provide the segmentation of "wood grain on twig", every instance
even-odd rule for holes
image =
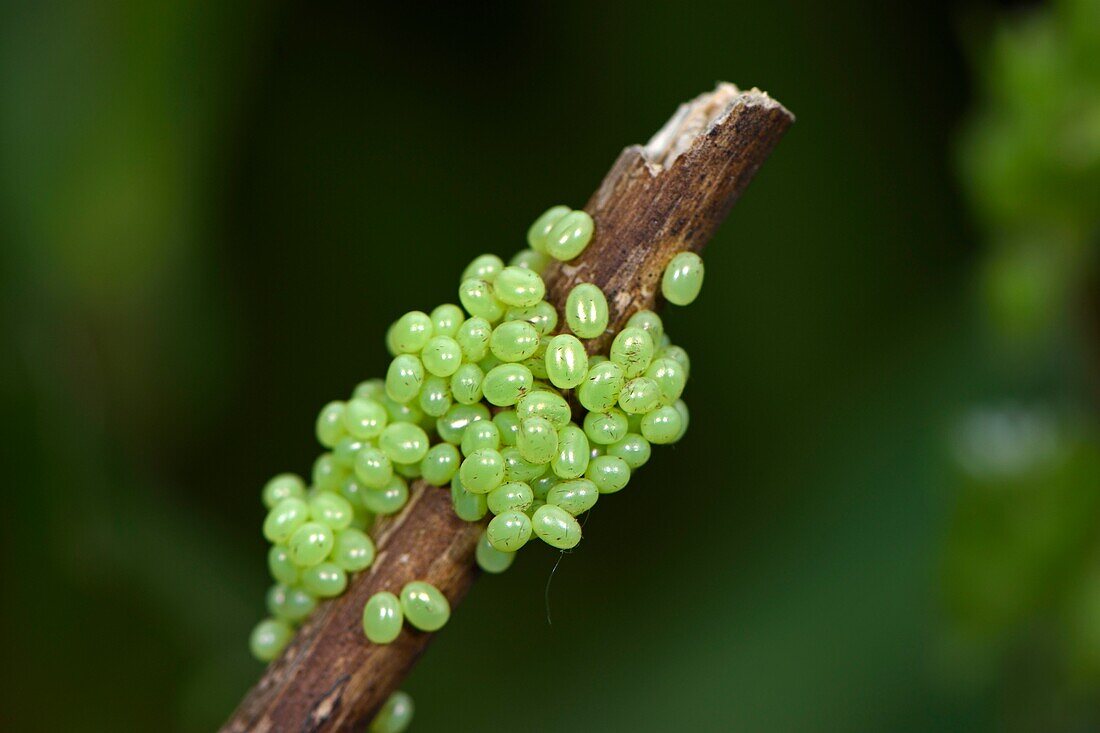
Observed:
[[[756,89],[746,92],[722,83],[715,90],[683,105],[647,145],[625,148],[585,208],[596,221],[595,237],[583,254],[569,263],[552,265],[545,274],[548,300],[560,309],[571,287],[580,282],[595,283],[607,294],[611,316],[608,332],[592,342],[593,353],[607,349],[611,337],[636,310],[658,306],[660,277],[668,261],[680,250],[701,251],[794,118],[778,103]],[[460,521],[452,511],[449,492],[415,481],[411,487],[409,504],[397,515],[380,521],[374,531],[378,555],[372,567],[352,580],[345,595],[321,605],[280,658],[272,663],[223,728],[224,733],[276,731],[364,731],[378,708],[401,683],[433,636],[407,627],[391,645],[373,645],[365,639],[361,626],[362,607],[372,594],[385,590],[397,593],[409,580],[424,580],[436,585],[456,607],[478,574],[472,553],[484,525]]]

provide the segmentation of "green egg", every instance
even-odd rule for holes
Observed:
[[[543,253],[528,248],[519,251],[510,261],[508,265],[529,269],[537,273],[541,274],[552,260],[549,256]]]
[[[630,469],[634,470],[641,467],[649,460],[651,453],[651,447],[649,443],[641,434],[630,432],[621,440],[608,446],[605,454],[620,458],[626,462]]]
[[[324,453],[315,460],[312,470],[312,481],[314,486],[321,490],[337,490],[348,474],[347,469],[339,464],[332,453]]]
[[[602,291],[595,285],[588,283],[583,283],[575,286],[567,297],[566,308],[566,322],[573,333],[580,338],[589,339],[598,337],[607,329],[609,317],[609,311],[606,299]]]
[[[521,422],[516,445],[523,459],[533,464],[547,464],[557,453],[557,446],[558,436],[554,425],[544,417],[527,417]]]
[[[352,399],[359,399],[379,401],[385,396],[384,380],[375,378],[358,383],[353,393]]]
[[[490,371],[495,367],[501,365],[503,362],[490,352],[481,360],[477,362],[479,367],[487,374]]]
[[[473,279],[482,280],[488,282],[492,282],[503,268],[504,264],[498,256],[491,254],[482,254],[475,258],[462,273],[461,281]]]
[[[552,472],[548,472],[533,480],[530,484],[535,499],[545,501],[550,490],[562,480]]]
[[[370,725],[368,733],[404,733],[408,728],[413,717],[414,707],[412,697],[402,691],[395,691],[385,702]]]
[[[589,360],[584,345],[574,336],[570,334],[559,334],[551,339],[546,351],[545,358],[547,377],[554,386],[563,389],[570,389],[579,385],[587,377]]]
[[[464,456],[468,456],[479,450],[496,450],[500,448],[500,436],[499,429],[492,420],[481,420],[472,424],[465,430],[461,443],[461,450]]]
[[[470,493],[485,494],[497,487],[503,482],[505,469],[504,460],[500,452],[489,449],[482,449],[474,452],[465,458],[460,467],[459,473],[461,477],[462,484]]]
[[[684,306],[690,304],[697,298],[702,286],[704,275],[704,266],[702,260],[697,254],[690,252],[683,252],[678,254],[671,260],[663,274],[661,286],[662,293],[667,301],[675,305]]]
[[[484,318],[474,317],[463,322],[454,337],[460,348],[464,362],[475,363],[481,361],[489,352],[489,344],[492,332],[492,325]]]
[[[637,377],[624,384],[619,396],[619,405],[624,412],[630,414],[645,414],[655,409],[660,405],[662,396],[660,388],[656,381],[648,377]]]
[[[458,469],[461,461],[458,449],[449,443],[444,442],[431,447],[421,462],[421,474],[425,481],[434,486],[439,487],[447,485]]]
[[[600,445],[608,445],[619,441],[626,435],[628,428],[627,416],[621,411],[611,407],[607,412],[590,412],[586,414],[583,423],[584,431],[590,442]]]
[[[269,510],[263,525],[263,534],[265,538],[274,543],[282,542],[286,540],[303,524],[307,521],[309,514],[308,504],[301,498],[291,497],[281,501]]]
[[[274,477],[265,484],[262,493],[262,499],[264,506],[270,509],[284,499],[291,498],[305,498],[305,484],[301,477],[291,473],[283,473]]]
[[[502,269],[492,284],[496,298],[507,306],[516,307],[522,307],[533,306],[541,301],[545,293],[545,286],[541,277],[538,273],[526,268],[509,266]]]
[[[548,544],[558,549],[567,550],[576,546],[581,541],[581,527],[575,518],[561,507],[550,504],[546,504],[535,511],[531,520],[532,527],[534,534]]]
[[[347,572],[359,572],[369,567],[373,562],[375,555],[375,547],[373,541],[365,532],[352,528],[347,528],[336,533],[335,541],[331,555],[332,562]]]
[[[520,363],[528,368],[536,380],[546,380],[548,377],[546,366],[545,356],[548,345],[547,340],[541,339],[534,353],[529,357]],[[550,386],[543,383],[541,387],[546,388]]]
[[[367,489],[379,489],[385,486],[393,476],[393,465],[391,459],[380,449],[371,445],[366,445],[356,456],[354,470],[356,476]]]
[[[362,624],[365,635],[372,642],[378,644],[388,644],[395,640],[400,633],[403,624],[404,616],[399,600],[394,594],[384,591],[373,594],[363,607]]]
[[[363,495],[364,508],[377,515],[384,515],[395,514],[403,508],[408,499],[409,494],[406,480],[400,476],[393,475],[381,488],[366,490]]]
[[[545,500],[547,504],[557,506],[574,516],[578,515],[591,509],[597,502],[599,495],[596,485],[588,479],[580,478],[554,484],[546,495]]]
[[[690,377],[690,359],[687,352],[682,347],[674,345],[670,345],[663,348],[657,355],[658,359],[666,358],[671,359],[677,362],[683,367],[685,381]]]
[[[610,361],[617,364],[622,368],[625,378],[630,379],[642,375],[652,361],[655,351],[652,339],[647,332],[639,328],[628,327],[624,329],[617,334],[610,349]]]
[[[495,323],[503,317],[504,309],[502,304],[497,300],[493,287],[489,282],[479,279],[470,279],[462,282],[459,289],[459,299],[465,309],[471,316],[481,318],[491,323]]]
[[[466,490],[461,481],[461,475],[457,472],[451,479],[451,493],[452,503],[456,516],[468,522],[475,522],[481,520],[488,512],[486,495],[472,493]]]
[[[427,415],[433,418],[437,418],[445,414],[452,404],[452,398],[450,380],[438,376],[432,375],[425,380],[418,398],[418,403],[422,411]]]
[[[519,429],[519,419],[514,410],[502,410],[491,418],[498,428],[501,444],[504,446],[515,446],[517,442]]]
[[[386,395],[382,398],[382,403],[386,410],[388,417],[388,422],[398,422],[419,423],[424,416],[418,405],[415,401],[404,403],[397,402]]]
[[[425,431],[418,426],[406,423],[394,423],[386,427],[379,438],[379,448],[393,463],[402,464],[418,463],[426,454],[429,447],[429,439]]]
[[[300,588],[277,584],[270,588],[266,597],[266,604],[269,612],[278,619],[293,625],[301,622],[316,608],[317,602],[315,598],[304,590]]]
[[[488,409],[483,404],[459,405],[454,405],[440,418],[436,422],[436,430],[440,438],[449,443],[457,445],[461,442],[465,429],[471,424],[479,420],[489,420],[491,416]]]
[[[480,568],[488,573],[497,574],[504,572],[513,564],[515,557],[515,552],[503,552],[493,547],[488,538],[487,534],[483,532],[479,539],[475,553],[476,560]]]
[[[268,568],[273,579],[282,584],[289,586],[299,583],[299,567],[292,562],[288,549],[284,545],[278,544],[273,544],[268,553]]]
[[[283,650],[293,636],[293,630],[289,624],[284,621],[273,619],[264,619],[253,630],[250,637],[250,651],[256,659],[266,662],[274,660]]]
[[[428,342],[420,354],[420,358],[424,368],[430,373],[440,377],[450,377],[462,365],[462,354],[460,346],[456,340],[448,336],[434,336]]]
[[[353,514],[351,526],[355,526],[355,522],[356,514],[364,509],[363,498],[364,492],[369,491],[355,475],[351,475],[340,486],[338,493],[348,501],[353,506]]]
[[[315,429],[317,440],[324,446],[328,448],[334,447],[337,441],[346,434],[343,422],[343,415],[345,408],[345,403],[340,401],[334,401],[327,404],[322,409],[317,419]]]
[[[666,406],[657,409],[647,414],[642,418],[641,427],[641,433],[651,444],[666,444],[675,442],[681,436],[684,423],[681,413],[674,406]]]
[[[409,463],[394,463],[394,473],[409,480],[420,478],[421,474],[420,469],[420,461]]]
[[[494,328],[490,341],[490,349],[492,354],[503,362],[509,363],[522,361],[532,356],[536,351],[539,345],[539,335],[535,328],[526,321],[506,321]]]
[[[564,398],[558,392],[547,389],[534,389],[521,397],[516,406],[516,413],[521,422],[532,417],[541,417],[547,420],[558,430],[569,423],[571,416],[571,408]]]
[[[343,414],[343,422],[347,433],[356,438],[364,440],[369,440],[377,437],[386,425],[389,419],[384,405],[372,399],[361,398],[357,397],[347,402]]]
[[[518,447],[504,447],[501,451],[505,466],[504,481],[518,481],[528,483],[536,479],[545,473],[548,468],[548,464],[538,464],[525,460],[518,449]]]
[[[328,562],[323,562],[303,570],[301,576],[301,582],[304,589],[308,592],[318,597],[325,598],[335,597],[343,593],[347,585],[347,576],[345,571],[334,563]]]
[[[650,310],[642,310],[633,314],[626,323],[626,327],[634,328],[638,328],[647,332],[656,346],[665,335],[664,332],[663,322],[659,315]]]
[[[524,511],[531,503],[533,499],[533,492],[528,484],[521,482],[506,482],[492,490],[487,496],[487,508],[494,514],[499,514],[508,511]]]
[[[469,405],[479,402],[483,396],[482,386],[485,374],[477,364],[463,363],[450,379],[450,392],[453,400],[465,405]]]
[[[584,475],[590,461],[590,446],[586,435],[581,428],[570,423],[559,431],[558,442],[558,454],[551,460],[551,468],[554,474],[563,479],[574,479]]]
[[[558,322],[558,315],[556,310],[549,302],[541,301],[533,305],[524,307],[513,307],[508,309],[505,314],[505,321],[524,321],[534,327],[540,339],[553,331]]]
[[[546,253],[558,260],[565,261],[575,258],[586,248],[591,240],[594,229],[594,222],[589,214],[581,210],[577,210],[569,213],[559,219],[544,239]]]
[[[422,386],[425,377],[423,365],[418,357],[410,354],[403,354],[394,358],[388,369],[385,384],[387,396],[398,403],[407,403],[417,396]]]
[[[465,318],[463,311],[459,306],[452,304],[442,304],[434,309],[430,315],[434,336],[440,336],[455,337]]]
[[[630,478],[630,468],[624,460],[615,456],[601,455],[591,459],[585,474],[586,478],[594,483],[600,494],[615,493],[625,487]]]
[[[335,535],[332,529],[326,525],[319,522],[305,522],[288,538],[287,547],[292,561],[301,568],[307,568],[317,565],[327,558],[333,547]],[[304,583],[304,573],[302,577]]]
[[[625,380],[625,376],[621,367],[613,362],[607,361],[591,366],[585,379],[579,386],[577,390],[577,398],[585,409],[595,412],[603,412],[614,406],[618,401]]]
[[[327,491],[315,494],[309,501],[311,519],[326,525],[335,531],[343,530],[350,525],[353,514],[353,507],[349,501],[337,493]]]
[[[646,370],[646,376],[657,384],[659,395],[659,401],[662,406],[670,405],[679,399],[686,385],[687,374],[686,370],[680,362],[670,358],[664,357],[654,360]]]
[[[415,627],[423,631],[433,632],[443,627],[449,619],[450,613],[450,606],[445,596],[435,587],[428,583],[420,581],[414,581],[405,585],[400,594],[400,605],[406,621]]]
[[[530,518],[522,512],[516,511],[508,511],[496,515],[490,522],[486,530],[487,538],[492,547],[502,552],[514,552],[521,548],[530,538],[532,533],[532,523]]]
[[[546,253],[546,238],[560,220],[572,211],[568,206],[556,205],[543,212],[532,224],[527,233],[527,241],[530,248],[538,253]]]
[[[515,405],[532,387],[534,378],[528,368],[518,364],[500,364],[487,372],[482,383],[482,389],[485,400],[496,406],[508,406]]]
[[[395,350],[401,354],[414,354],[420,351],[433,335],[433,324],[431,318],[426,314],[420,311],[413,311],[403,315],[394,323],[389,332],[389,338]]]

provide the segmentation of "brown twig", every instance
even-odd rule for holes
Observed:
[[[548,301],[561,308],[570,289],[578,282],[595,283],[607,294],[611,317],[607,333],[592,342],[592,351],[606,350],[610,338],[633,312],[657,305],[660,276],[675,252],[702,249],[794,118],[778,103],[756,89],[743,93],[728,83],[683,105],[649,144],[625,149],[585,208],[596,221],[595,237],[584,253],[570,263],[551,266],[545,274]],[[401,683],[431,639],[431,635],[406,628],[392,645],[374,645],[365,640],[361,627],[361,610],[369,597],[382,589],[397,593],[410,580],[425,580],[437,586],[456,607],[478,573],[472,554],[483,525],[466,523],[454,516],[448,491],[416,481],[408,504],[399,515],[379,522],[375,532],[377,555],[372,568],[355,578],[344,595],[322,605],[277,662],[272,663],[223,728],[224,732],[261,731],[364,731],[379,707]]]

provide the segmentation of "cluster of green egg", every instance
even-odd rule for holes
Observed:
[[[443,304],[428,313],[414,310],[400,317],[385,334],[392,358],[385,379],[362,382],[347,400],[327,403],[317,419],[316,434],[325,451],[314,463],[311,485],[288,473],[276,477],[264,488],[264,535],[272,544],[268,562],[275,583],[267,597],[271,617],[261,622],[252,635],[252,652],[262,661],[276,657],[318,600],[344,592],[348,574],[370,567],[375,547],[364,532],[375,516],[396,513],[406,504],[410,478],[449,489],[457,517],[473,523],[493,514],[477,546],[476,560],[485,571],[499,573],[511,565],[515,553],[534,537],[562,551],[575,547],[583,535],[577,517],[592,508],[601,495],[619,492],[650,457],[651,445],[678,442],[688,427],[688,410],[681,397],[691,368],[686,351],[672,343],[658,315],[647,310],[634,313],[604,355],[589,355],[587,342],[605,335],[610,311],[603,291],[588,282],[574,286],[561,313],[547,301],[541,273],[552,259],[569,260],[583,252],[593,234],[593,222],[587,213],[559,206],[545,212],[528,230],[529,247],[506,264],[497,255],[479,255],[462,274],[457,294],[461,305]],[[364,607],[363,628],[370,642],[389,643],[406,623],[429,632],[442,627],[451,612],[445,596],[430,584],[415,581],[402,588],[399,597],[388,591],[374,595]],[[702,285],[703,265],[697,255],[685,251],[669,261],[661,285],[666,301],[681,305],[692,303]]]

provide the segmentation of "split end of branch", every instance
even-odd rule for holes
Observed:
[[[691,100],[682,104],[664,126],[643,146],[637,146],[651,174],[656,175],[668,168],[702,136],[727,120],[731,112],[738,107],[760,107],[766,110],[789,118],[789,123],[794,121],[794,115],[780,103],[756,87],[744,92],[732,83],[719,82],[713,91],[703,93]]]

